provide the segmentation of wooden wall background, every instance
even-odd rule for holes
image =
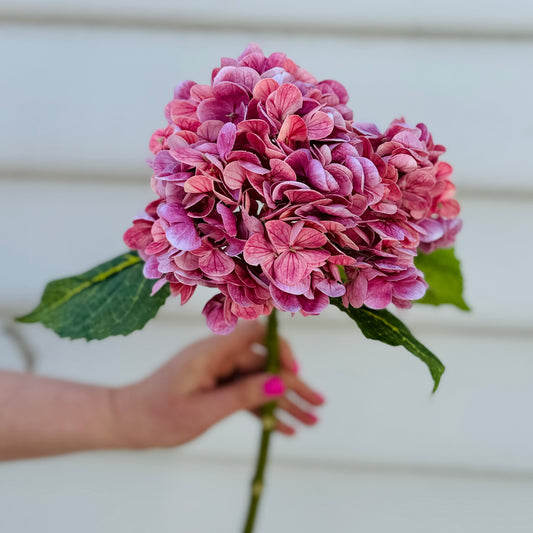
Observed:
[[[430,3],[421,0],[368,2],[254,2],[202,0],[186,3],[167,0],[92,0],[0,0],[0,315],[3,325],[35,304],[46,281],[83,270],[122,251],[121,234],[150,197],[147,141],[153,130],[164,124],[163,111],[175,84],[186,78],[206,83],[220,56],[237,56],[250,40],[260,43],[266,52],[282,51],[320,78],[337,78],[347,86],[357,118],[384,124],[402,114],[411,122],[424,121],[448,149],[447,160],[454,165],[465,225],[457,246],[466,277],[466,296],[475,311],[469,315],[450,309],[419,308],[402,317],[448,366],[438,394],[432,398],[430,377],[423,365],[404,351],[365,341],[335,309],[318,319],[284,319],[283,328],[301,359],[304,375],[323,389],[329,400],[317,429],[303,430],[293,441],[277,437],[258,532],[283,531],[332,532],[530,532],[533,518],[533,391],[532,266],[533,186],[531,159],[533,140],[533,4],[525,0]],[[172,451],[93,453],[0,465],[0,529],[6,533],[217,532],[239,532],[258,431],[256,421],[239,414],[194,443]],[[37,373],[118,385],[145,375],[186,343],[208,333],[199,311],[207,294],[203,292],[184,308],[170,302],[155,322],[130,337],[90,343],[62,341],[40,326],[16,328],[35,356]],[[0,368],[23,368],[13,334],[4,329],[0,337]]]

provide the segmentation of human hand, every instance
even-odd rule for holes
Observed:
[[[190,441],[224,418],[242,409],[258,414],[261,406],[270,401],[276,400],[279,408],[306,425],[313,425],[318,419],[306,408],[301,406],[301,400],[313,406],[324,404],[324,398],[297,376],[298,367],[289,345],[284,339],[280,338],[280,356],[281,370],[278,376],[265,373],[265,356],[258,347],[264,340],[266,327],[258,322],[245,322],[229,335],[208,337],[185,348],[166,364],[145,379],[135,384],[113,390],[112,397],[117,429],[124,447],[139,448],[176,446]],[[275,429],[286,435],[292,435],[295,431],[292,426],[277,419]]]

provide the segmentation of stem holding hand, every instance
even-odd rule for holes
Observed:
[[[276,401],[268,403],[262,407],[261,411],[262,431],[258,456],[256,463],[255,473],[252,482],[250,500],[244,533],[252,533],[258,506],[263,489],[264,483],[264,472],[266,467],[271,434],[275,426],[276,421],[274,414],[276,407]],[[267,352],[266,371],[273,374],[278,373],[280,368],[279,353],[279,342],[277,330],[277,322],[276,309],[274,308],[268,318],[268,323],[265,342]]]

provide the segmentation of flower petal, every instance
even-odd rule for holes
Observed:
[[[300,253],[289,251],[284,251],[279,257],[275,259],[273,267],[275,277],[282,283],[291,286],[298,284],[306,274],[308,265],[307,263]]]
[[[318,111],[314,113],[306,115],[305,119],[305,123],[307,127],[308,136],[310,140],[316,140],[323,139],[331,134],[334,128],[334,121],[329,115],[321,111]]]
[[[231,122],[227,122],[220,130],[217,140],[217,146],[220,157],[224,160],[226,160],[228,155],[233,148],[235,142],[236,136],[236,126]]]
[[[247,263],[254,266],[261,264],[273,257],[274,253],[272,246],[269,242],[267,242],[263,235],[259,233],[256,233],[249,238],[244,247],[243,256]]]
[[[268,236],[274,247],[278,253],[288,250],[290,240],[291,230],[291,226],[287,223],[280,220],[271,220],[273,221],[268,221],[265,225],[268,235]]]
[[[268,114],[281,122],[289,115],[293,114],[300,109],[303,103],[303,99],[302,94],[296,86],[290,83],[284,83],[267,98],[266,107]]]
[[[290,145],[295,142],[302,142],[306,140],[308,136],[308,132],[306,124],[302,118],[297,115],[290,115],[285,119],[278,135],[277,140]]]
[[[201,244],[200,237],[197,235],[194,223],[188,218],[173,224],[166,229],[166,236],[170,244],[175,248],[182,251],[189,251],[197,249]]]
[[[238,318],[232,313],[225,312],[225,305],[226,296],[219,294],[209,300],[204,307],[202,313],[206,318],[207,326],[215,333],[221,335],[229,334],[235,328]]]
[[[202,255],[199,259],[199,267],[207,276],[222,277],[228,275],[234,270],[235,266],[234,260],[217,248],[215,248]]]

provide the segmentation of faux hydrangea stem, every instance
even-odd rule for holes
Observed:
[[[244,533],[252,533],[254,526],[257,511],[264,484],[264,473],[267,462],[270,439],[275,423],[274,413],[276,406],[276,402],[270,402],[262,408],[262,431],[259,451],[256,463],[255,473],[252,481],[250,499],[247,517],[244,529]],[[270,373],[278,373],[280,365],[279,360],[279,341],[277,331],[277,322],[276,309],[274,308],[268,318],[268,323],[265,344],[267,351],[267,361],[266,370]]]

